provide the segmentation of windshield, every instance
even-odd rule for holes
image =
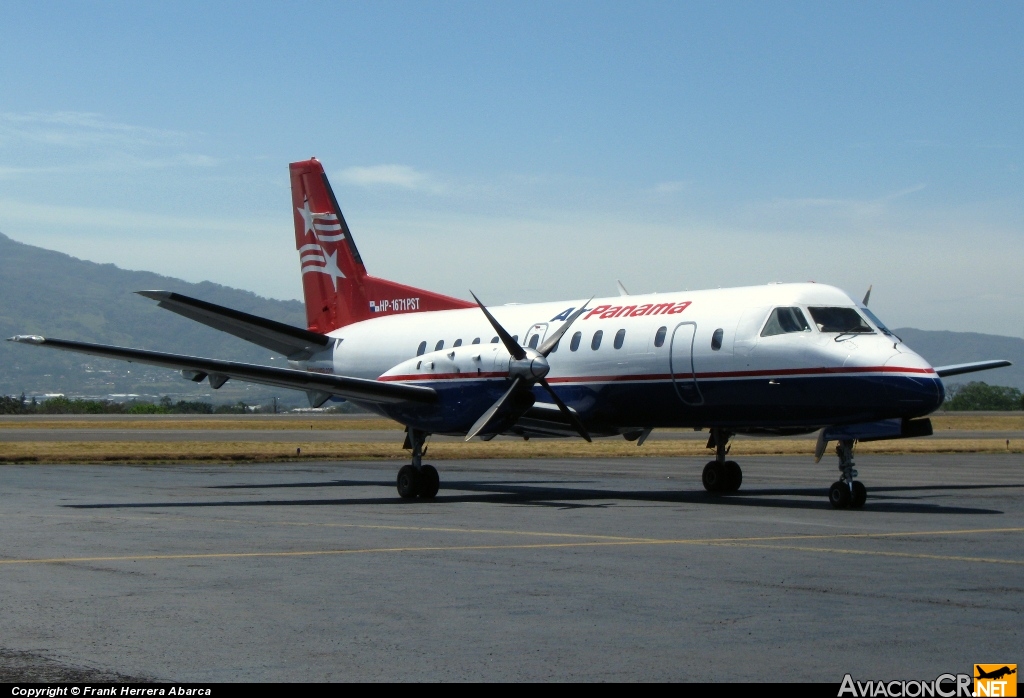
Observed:
[[[875,314],[865,307],[862,310],[875,325],[882,333],[888,336],[893,336],[893,333],[879,320]]]
[[[826,333],[875,333],[855,308],[846,307],[809,307],[808,309],[819,331]]]
[[[794,332],[810,332],[810,328],[801,310],[796,307],[780,307],[773,310],[761,333],[761,337],[765,337]]]

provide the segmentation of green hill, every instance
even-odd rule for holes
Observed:
[[[274,365],[285,365],[280,357],[272,358],[271,352],[158,308],[153,301],[140,297],[133,291],[151,289],[170,290],[304,328],[305,316],[301,302],[266,299],[252,293],[207,282],[195,284],[148,272],[124,270],[110,264],[98,264],[11,240],[0,233],[0,337],[6,338],[16,334],[32,334]],[[151,396],[168,394],[188,399],[204,397],[218,402],[238,400],[257,401],[275,395],[305,400],[301,394],[230,382],[219,391],[184,380],[174,371],[0,341],[0,394],[39,394],[53,393],[98,397],[120,393],[137,393]]]

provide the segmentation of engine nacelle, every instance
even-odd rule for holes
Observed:
[[[431,433],[464,434],[485,411],[506,392],[510,384],[509,371],[510,355],[501,344],[476,344],[429,352],[399,363],[380,376],[379,380],[426,384],[438,392],[439,400],[435,405],[384,405],[377,407],[394,419]]]

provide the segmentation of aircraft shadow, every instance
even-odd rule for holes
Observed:
[[[656,504],[700,504],[714,506],[738,506],[789,509],[830,509],[825,488],[763,488],[744,490],[728,495],[714,495],[701,490],[679,491],[601,489],[581,487],[551,487],[566,480],[525,482],[489,481],[444,481],[440,492],[431,504],[435,506],[446,504],[469,503],[567,508],[610,507],[622,502]],[[213,501],[71,504],[63,506],[79,509],[253,507],[288,506],[352,506],[356,505],[403,506],[425,503],[421,500],[403,500],[394,495],[385,497],[366,497],[319,499],[274,499]],[[961,514],[1003,514],[998,510],[975,507],[950,506],[920,501],[887,501],[894,495],[883,495],[883,502],[871,497],[874,491],[897,492],[901,491],[966,490],[989,488],[1024,487],[1024,485],[934,485],[936,486],[876,488],[869,490],[869,499],[863,510],[898,513]],[[285,483],[262,485],[219,485],[209,489],[273,489],[303,487],[395,487],[391,481],[371,480],[334,480],[314,483]]]

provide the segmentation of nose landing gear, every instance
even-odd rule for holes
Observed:
[[[702,482],[706,490],[713,493],[723,493],[739,491],[742,481],[742,470],[736,462],[726,460],[728,450],[728,443],[733,434],[725,430],[713,428],[709,437],[708,448],[716,448],[716,459],[708,463],[705,467],[702,474]]]
[[[850,439],[838,441],[836,448],[836,453],[840,460],[839,467],[841,474],[840,479],[830,486],[828,494],[829,500],[834,508],[860,508],[865,504],[867,497],[866,487],[860,482],[854,479],[857,475],[853,458],[854,441]]]
[[[426,451],[424,444],[428,435],[424,432],[409,428],[407,432],[405,447],[412,450],[412,464],[403,466],[398,472],[396,483],[399,496],[405,499],[413,499],[418,496],[423,499],[431,499],[435,497],[439,489],[439,474],[434,466],[422,463],[422,458]]]

